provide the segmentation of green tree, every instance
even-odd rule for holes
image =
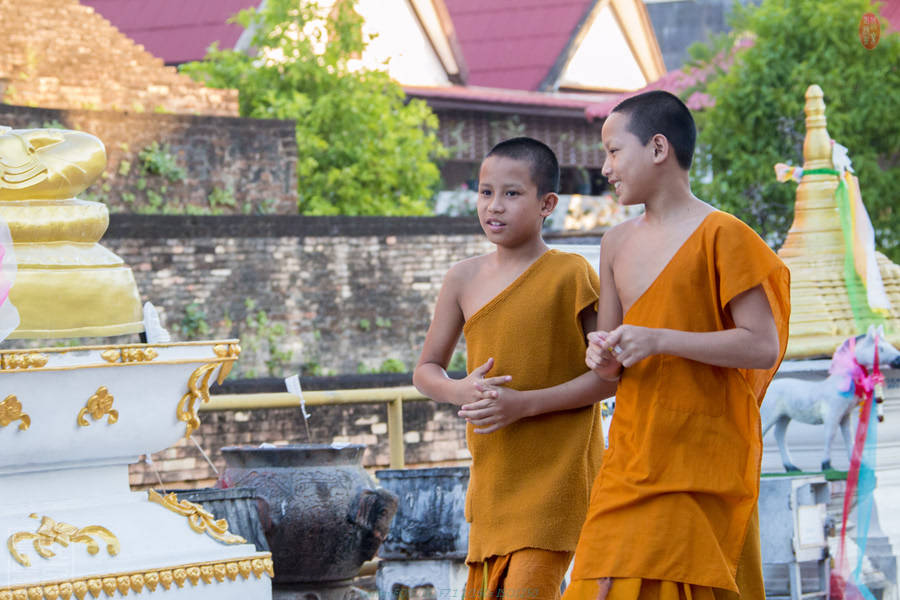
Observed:
[[[252,31],[253,54],[212,47],[203,61],[186,64],[181,70],[213,87],[239,89],[241,115],[249,117],[295,119],[298,151],[298,209],[301,214],[414,215],[429,213],[428,201],[441,177],[433,159],[444,155],[444,149],[436,137],[437,119],[422,100],[405,101],[403,89],[383,71],[351,68],[351,60],[361,54],[367,43],[362,32],[362,18],[354,9],[354,0],[338,0],[327,14],[311,0],[268,0],[261,10],[245,9],[231,19]]]
[[[895,260],[900,259],[900,213],[897,208],[900,172],[900,36],[883,27],[880,43],[873,51],[863,48],[858,36],[859,19],[865,12],[879,12],[868,0],[763,0],[759,6],[735,7],[732,40],[749,32],[753,39],[753,46],[737,51],[731,67],[708,82],[705,91],[715,99],[715,106],[697,114],[699,133],[697,157],[693,173],[693,186],[698,196],[744,219],[773,245],[780,245],[791,223],[796,185],[775,182],[773,165],[778,162],[802,165],[802,146],[805,133],[804,96],[808,85],[817,84],[824,90],[829,135],[848,148],[881,249]],[[695,50],[695,68],[716,59]]]

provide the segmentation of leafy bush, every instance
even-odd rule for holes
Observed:
[[[384,72],[351,69],[348,62],[362,53],[367,43],[361,31],[362,17],[353,9],[353,0],[338,0],[328,13],[309,0],[268,0],[260,11],[252,8],[241,11],[231,21],[253,28],[252,55],[240,51],[211,49],[203,61],[182,65],[182,71],[210,86],[239,89],[242,116],[295,120],[298,151],[298,209],[301,214],[328,215],[419,215],[428,213],[427,202],[439,181],[439,170],[432,160],[446,153],[436,136],[437,119],[424,102],[415,99],[407,103],[402,88]]]
[[[805,133],[804,96],[808,85],[817,84],[824,90],[829,135],[848,148],[882,250],[896,261],[900,259],[900,211],[896,209],[900,176],[900,70],[900,36],[884,27],[879,45],[873,50],[864,49],[858,37],[859,20],[865,12],[879,12],[869,0],[832,0],[823,3],[806,0],[763,0],[759,6],[735,7],[732,42],[748,32],[753,38],[753,45],[738,52],[733,66],[710,82],[705,91],[715,99],[715,106],[697,113],[699,136],[692,184],[698,196],[741,217],[773,245],[780,245],[791,223],[796,186],[775,182],[773,166],[777,161],[802,165],[802,146]],[[716,52],[699,53],[694,48],[696,63],[711,63]]]

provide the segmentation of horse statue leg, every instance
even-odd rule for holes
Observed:
[[[821,466],[822,471],[827,471],[832,469],[830,458],[831,446],[839,424],[842,430],[842,435],[844,435],[844,423],[847,419],[846,415],[841,415],[833,407],[825,413],[823,421],[825,435],[823,456]],[[846,443],[849,429],[844,438]]]
[[[775,429],[774,433],[784,467],[787,472],[800,471],[793,463],[788,450],[785,439],[786,432],[791,419],[788,415],[780,415],[774,422]]]
[[[848,464],[852,461],[853,443],[853,439],[851,438],[850,425],[851,412],[846,412],[840,421],[839,425],[847,454],[848,460]]]

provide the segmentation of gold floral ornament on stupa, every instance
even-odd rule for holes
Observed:
[[[52,129],[16,129],[0,126],[0,218],[8,224],[13,241],[18,268],[9,298],[19,312],[20,324],[9,338],[47,338],[108,336],[136,333],[144,330],[140,298],[132,271],[119,257],[98,243],[108,226],[108,211],[105,205],[75,198],[101,174],[106,165],[106,153],[102,142],[93,135],[76,131]]]
[[[823,91],[818,85],[812,85],[807,89],[805,109],[807,130],[803,148],[804,161],[802,175],[796,194],[794,221],[779,254],[791,272],[791,303],[790,334],[786,358],[794,359],[829,356],[847,337],[865,332],[869,325],[883,324],[889,340],[895,344],[900,343],[900,267],[878,252],[870,252],[869,268],[879,273],[883,289],[883,301],[880,306],[872,306],[870,295],[856,268],[850,242],[842,225],[848,226],[850,206],[839,207],[836,192],[852,178],[846,178],[837,170],[833,160],[833,143],[827,132]]]

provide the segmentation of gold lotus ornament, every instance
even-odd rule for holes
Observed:
[[[5,427],[15,421],[20,421],[18,429],[24,431],[30,427],[31,421],[30,416],[22,412],[22,405],[15,395],[9,395],[0,404],[0,427]]]
[[[90,424],[84,416],[89,413],[94,421],[100,420],[103,416],[107,416],[107,424],[111,425],[117,422],[119,414],[118,411],[112,408],[114,397],[110,394],[105,386],[101,386],[89,399],[85,407],[80,410],[77,419],[77,424],[82,427],[88,427]]]
[[[42,516],[40,525],[35,533],[25,532],[19,532],[12,535],[8,538],[7,545],[11,555],[22,566],[29,567],[31,562],[27,555],[21,554],[17,548],[17,544],[23,541],[32,540],[35,551],[46,560],[56,555],[49,547],[55,543],[67,548],[70,543],[86,543],[88,553],[95,556],[99,551],[99,545],[92,537],[98,537],[107,542],[107,551],[112,557],[119,553],[120,547],[117,537],[105,527],[95,525],[79,528],[69,524],[56,521],[46,516]],[[37,519],[37,515],[33,513],[29,517]]]
[[[105,148],[99,139],[87,133],[57,129],[14,129],[0,126],[0,218],[8,223],[14,244],[18,267],[15,283],[10,291],[10,300],[18,309],[22,322],[9,338],[47,338],[122,335],[143,331],[141,303],[132,271],[120,258],[98,243],[108,225],[108,210],[104,204],[79,200],[75,196],[87,188],[102,172],[106,164]]]

